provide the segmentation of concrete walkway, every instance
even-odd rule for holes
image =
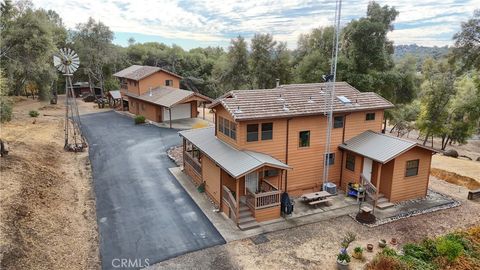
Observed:
[[[211,121],[205,120],[199,117],[195,118],[189,118],[174,120],[170,121],[172,122],[171,128],[174,129],[181,130],[204,127],[213,126],[213,124]],[[168,121],[162,122],[160,123],[148,120],[146,120],[147,123],[158,127],[165,128],[170,128],[170,122]],[[131,113],[127,111],[115,111],[115,112],[129,117],[133,119],[136,115]]]
[[[169,169],[174,176],[204,213],[207,217],[217,229],[224,239],[228,242],[247,238],[261,234],[271,232],[282,230],[330,219],[341,216],[345,216],[358,211],[358,206],[353,204],[347,204],[339,206],[330,206],[323,209],[319,207],[316,211],[302,214],[298,213],[289,218],[282,218],[266,222],[261,222],[259,227],[254,229],[243,231],[238,228],[227,216],[217,210],[214,205],[204,193],[199,193],[190,178],[182,171],[180,167],[175,167]]]

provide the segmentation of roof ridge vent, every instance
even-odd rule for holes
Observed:
[[[277,100],[282,101],[284,101],[284,99],[281,93],[280,93],[278,98],[277,99]]]
[[[289,111],[289,109],[285,103],[283,105],[283,110],[285,111]]]
[[[233,112],[238,113],[242,113],[241,108],[240,110],[240,106],[237,106],[237,109]]]
[[[308,103],[314,103],[313,98],[312,100],[312,96],[310,96],[308,100]]]

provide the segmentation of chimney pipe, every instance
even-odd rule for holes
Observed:
[[[279,87],[280,85],[280,80],[278,77],[276,80],[276,87]]]

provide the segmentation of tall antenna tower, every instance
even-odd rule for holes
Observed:
[[[75,151],[73,152],[82,151],[87,146],[86,141],[81,132],[81,125],[80,118],[74,92],[71,77],[72,79],[73,74],[78,68],[80,63],[78,55],[70,48],[62,48],[53,57],[54,66],[61,72],[62,72],[65,78],[65,87],[66,99],[65,103],[66,107],[65,122],[65,143],[64,148],[69,151]]]
[[[332,57],[330,74],[323,77],[327,84],[326,91],[326,96],[325,113],[327,117],[326,140],[324,157],[323,182],[323,188],[325,191],[325,184],[329,182],[328,178],[329,176],[329,160],[331,137],[331,132],[333,124],[333,106],[335,95],[335,90],[336,74],[338,54],[340,26],[341,14],[341,8],[342,0],[336,0],[335,23],[335,30],[333,40],[332,49]]]

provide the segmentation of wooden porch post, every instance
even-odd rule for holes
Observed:
[[[379,193],[380,193],[381,175],[382,164],[380,163],[378,163],[377,170],[377,180],[376,178],[377,188],[376,197],[375,199],[373,212],[373,214],[377,205]]]
[[[169,106],[169,122],[170,130],[172,127],[172,118],[171,113],[171,109]]]
[[[237,225],[239,220],[240,198],[240,192],[239,179],[236,179],[236,204],[237,204],[235,216],[236,218],[236,223]]]
[[[203,120],[205,120],[205,109],[206,105],[205,107],[205,102],[201,103],[203,104]]]
[[[185,160],[186,144],[186,140],[184,137],[183,142],[183,148],[182,157],[182,161],[183,163],[182,162],[184,169],[185,167]]]

